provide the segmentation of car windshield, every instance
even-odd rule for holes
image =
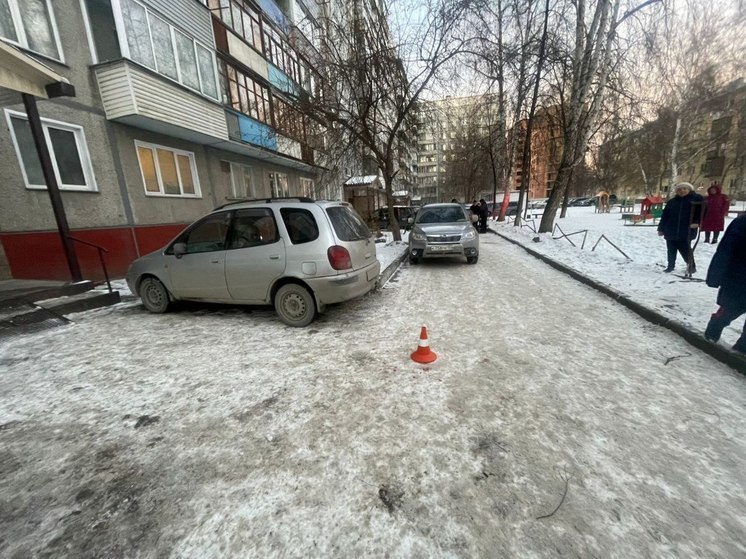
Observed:
[[[467,220],[464,211],[458,206],[442,206],[440,207],[424,208],[419,213],[417,219],[417,223],[422,224],[445,223],[466,222]]]

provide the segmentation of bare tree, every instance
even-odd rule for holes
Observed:
[[[588,12],[589,4],[586,0],[576,0],[573,4],[574,39],[571,43],[570,56],[572,67],[569,86],[570,96],[563,108],[565,116],[563,131],[563,152],[556,181],[548,200],[540,226],[539,232],[551,232],[556,214],[561,204],[575,167],[584,161],[590,139],[596,128],[596,121],[601,110],[606,86],[618,52],[614,47],[618,30],[621,23],[646,7],[663,0],[647,0],[631,8],[620,16],[621,0],[598,0]]]
[[[327,34],[322,55],[318,60],[316,69],[324,85],[323,94],[314,96],[301,95],[297,100],[300,111],[341,134],[350,143],[360,146],[376,165],[382,176],[385,185],[390,224],[396,240],[402,239],[394,211],[394,185],[399,169],[400,143],[415,119],[415,111],[422,95],[433,83],[441,70],[461,52],[466,42],[460,27],[468,4],[468,0],[430,0],[423,2],[408,0],[393,0],[388,3],[352,2],[352,8],[329,15],[324,22]]]

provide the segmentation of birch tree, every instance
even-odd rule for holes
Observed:
[[[583,161],[601,109],[606,87],[617,53],[614,48],[616,36],[621,24],[641,10],[655,4],[659,4],[663,0],[648,0],[631,7],[621,14],[622,0],[598,0],[594,2],[575,0],[572,5],[574,30],[570,56],[571,67],[569,100],[563,108],[565,115],[563,130],[563,151],[556,179],[542,218],[539,232],[552,232],[556,213],[565,195],[574,168]]]

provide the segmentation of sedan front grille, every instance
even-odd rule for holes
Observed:
[[[427,242],[432,242],[439,243],[437,242],[446,243],[451,243],[458,242],[462,239],[460,235],[443,236],[444,235],[427,235]]]

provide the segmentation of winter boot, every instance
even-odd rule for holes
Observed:
[[[746,355],[746,336],[742,335],[733,347],[734,350],[738,352],[742,353]]]
[[[720,339],[724,326],[717,321],[712,317],[706,328],[704,336],[707,340],[712,342],[716,342]],[[744,342],[745,349],[746,351],[746,339]]]

